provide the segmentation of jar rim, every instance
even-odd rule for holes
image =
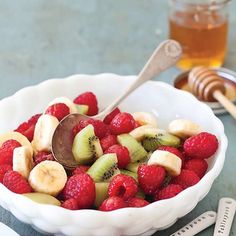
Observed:
[[[200,9],[216,10],[221,8],[228,4],[231,0],[212,0],[205,3],[200,3],[202,2],[197,3],[189,2],[186,0],[169,0],[170,4],[173,5],[181,6],[186,7]]]

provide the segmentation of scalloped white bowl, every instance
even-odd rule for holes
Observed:
[[[180,117],[192,120],[198,123],[207,131],[215,134],[219,140],[219,147],[215,156],[209,160],[209,168],[207,173],[198,184],[185,190],[175,197],[170,199],[156,202],[142,208],[127,208],[121,209],[111,212],[102,212],[94,210],[85,210],[71,211],[56,206],[40,204],[34,202],[21,195],[11,192],[0,183],[0,204],[14,215],[21,221],[30,224],[34,227],[42,231],[55,234],[76,235],[149,235],[157,231],[171,226],[178,218],[182,217],[192,210],[197,204],[209,191],[215,179],[216,179],[223,167],[227,145],[227,139],[224,133],[224,128],[221,122],[205,104],[201,103],[191,95],[189,93],[180,91],[162,82],[149,81],[138,89],[123,102],[119,107],[124,111],[146,111],[153,112],[157,117],[159,127],[165,128],[170,121],[176,118]],[[42,112],[46,105],[54,98],[60,96],[67,96],[72,99],[80,93],[88,90],[92,91],[97,95],[99,102],[103,109],[129,85],[135,78],[135,76],[120,76],[112,74],[101,74],[99,75],[76,75],[62,79],[52,79],[35,86],[28,87],[21,90],[12,96],[4,99],[0,101],[0,133],[12,130],[19,124],[35,113]]]

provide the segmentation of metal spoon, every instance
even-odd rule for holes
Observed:
[[[92,117],[88,117],[84,115],[78,114],[71,114],[64,118],[60,123],[56,129],[53,136],[52,141],[52,152],[56,160],[64,166],[65,168],[70,169],[74,168],[79,165],[75,160],[72,153],[72,142],[71,131],[75,125],[79,123],[80,120],[85,120],[93,118],[98,119],[102,119],[118,105],[132,92],[137,88],[147,81],[158,75],[162,72],[174,65],[179,59],[181,55],[182,51],[181,47],[179,43],[173,40],[166,40],[159,45],[153,53],[139,74],[137,78],[124,93],[108,106],[107,108],[97,115]]]

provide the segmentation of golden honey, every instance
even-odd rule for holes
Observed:
[[[182,45],[183,49],[183,54],[181,59],[177,65],[182,69],[189,69],[195,66],[203,65],[213,67],[219,67],[223,64],[226,53],[227,47],[227,42],[228,24],[227,17],[223,15],[217,10],[212,11],[206,10],[197,11],[197,10],[186,11],[182,11],[176,10],[170,15],[169,20],[169,33],[170,38],[178,41]]]

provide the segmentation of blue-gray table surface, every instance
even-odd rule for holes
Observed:
[[[148,57],[157,44],[168,37],[168,24],[167,20],[168,8],[167,1],[159,0],[127,0],[113,1],[105,0],[101,1],[95,0],[84,1],[80,0],[62,1],[64,0],[6,1],[0,0],[0,99],[11,95],[18,90],[26,86],[33,85],[50,78],[61,77],[78,73],[97,74],[95,73],[110,72],[120,74],[137,74]],[[236,122],[228,114],[220,116],[225,128],[229,141],[226,160],[223,171],[214,183],[210,192],[197,206],[193,211],[175,223],[172,227],[156,234],[165,236],[169,235],[202,213],[208,210],[217,210],[218,199],[225,196],[236,198],[235,170],[236,164]],[[236,1],[232,0],[230,8],[230,18],[229,49],[225,63],[225,67],[236,70]],[[0,220],[15,230],[22,236],[43,236],[28,225],[21,223],[11,214],[0,207]],[[174,68],[162,74],[158,79],[172,84],[174,76],[180,71]],[[213,226],[198,235],[206,236],[213,235]],[[235,220],[230,235],[236,235],[236,225]]]

